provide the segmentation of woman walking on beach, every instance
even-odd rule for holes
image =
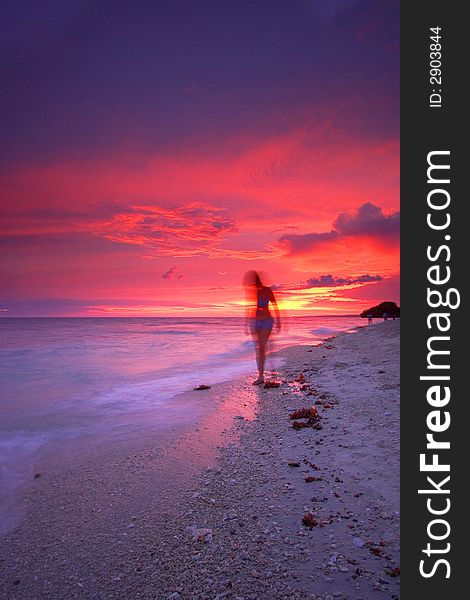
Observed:
[[[243,278],[243,282],[246,294],[246,305],[245,330],[247,334],[251,331],[256,350],[256,359],[258,370],[258,376],[252,385],[259,385],[264,383],[264,373],[267,343],[273,327],[273,318],[270,313],[269,308],[269,302],[273,305],[276,316],[276,326],[278,333],[281,327],[280,312],[273,292],[271,288],[263,285],[259,275],[254,269],[246,272]]]

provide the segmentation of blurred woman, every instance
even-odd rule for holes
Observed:
[[[258,377],[253,383],[255,386],[264,383],[264,374],[267,342],[272,330],[274,322],[271,314],[269,310],[269,303],[273,306],[276,317],[276,328],[279,333],[281,326],[280,312],[273,292],[271,288],[263,284],[259,275],[256,271],[252,270],[246,272],[243,278],[243,282],[246,294],[246,301],[245,329],[247,334],[251,331],[256,350],[256,359],[258,370]]]

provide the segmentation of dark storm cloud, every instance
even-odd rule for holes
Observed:
[[[378,236],[398,237],[400,228],[400,213],[396,212],[389,215],[384,215],[381,208],[369,202],[364,204],[358,209],[357,213],[343,213],[339,214],[333,225],[335,230],[341,235],[349,236],[360,235],[366,235],[372,237]]]
[[[315,250],[318,246],[341,240],[348,237],[366,237],[390,244],[396,244],[399,238],[400,228],[400,215],[398,211],[388,215],[384,214],[381,208],[369,202],[360,206],[357,211],[339,214],[333,224],[333,228],[330,232],[322,233],[290,234],[282,236],[279,240],[280,245],[286,249],[291,254],[308,253]]]
[[[365,274],[360,276],[352,277],[337,277],[330,274],[308,278],[306,281],[294,285],[278,284],[272,286],[274,290],[297,290],[310,289],[318,287],[338,287],[347,286],[360,283],[369,283],[382,281],[382,276]]]

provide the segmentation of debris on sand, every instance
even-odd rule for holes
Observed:
[[[309,483],[312,482],[316,481],[320,481],[324,478],[321,477],[309,476],[305,477],[304,478],[305,482]]]
[[[212,542],[212,536],[213,538],[212,530],[207,528],[197,528],[194,526],[188,528],[192,534],[193,540],[203,544]]]
[[[302,523],[307,527],[311,529],[315,526],[317,525],[317,521],[315,519],[313,514],[309,512],[304,515],[302,519]]]
[[[313,424],[308,421],[306,422],[294,421],[292,425],[292,428],[299,430],[305,428],[309,428],[309,427],[314,429],[321,430],[322,428],[321,424],[317,422]]]
[[[297,430],[309,427],[319,430],[323,428],[319,422],[321,418],[316,407],[314,406],[308,408],[302,408],[291,413],[289,416],[290,420],[296,419],[293,423],[292,427]],[[306,419],[306,421],[298,421],[297,419]]]
[[[207,390],[211,388],[211,386],[209,385],[202,384],[194,388],[195,391],[203,390]]]
[[[279,388],[281,384],[280,382],[276,381],[271,381],[267,380],[269,381],[265,381],[264,386],[265,389],[274,388]]]
[[[294,421],[292,424],[292,429],[305,429],[306,427],[310,427],[313,429],[317,429],[319,430],[324,428],[319,424],[321,423],[314,423],[313,425],[308,421]]]
[[[290,419],[300,419],[304,418],[307,419],[314,418],[318,418],[318,412],[317,407],[313,406],[309,408],[302,408],[295,411],[294,411],[289,415]]]

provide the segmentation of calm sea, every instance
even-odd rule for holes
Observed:
[[[188,412],[188,406],[174,401],[175,396],[200,384],[210,385],[256,371],[252,341],[244,333],[242,318],[2,318],[0,326],[0,489],[9,491],[31,465],[37,450],[91,434],[122,435],[130,429],[150,424],[156,429],[170,426]],[[283,332],[272,336],[272,349],[279,349],[294,344],[314,344],[331,335],[363,325],[359,317],[299,317],[289,319]],[[195,413],[209,408],[200,402],[190,409]]]

